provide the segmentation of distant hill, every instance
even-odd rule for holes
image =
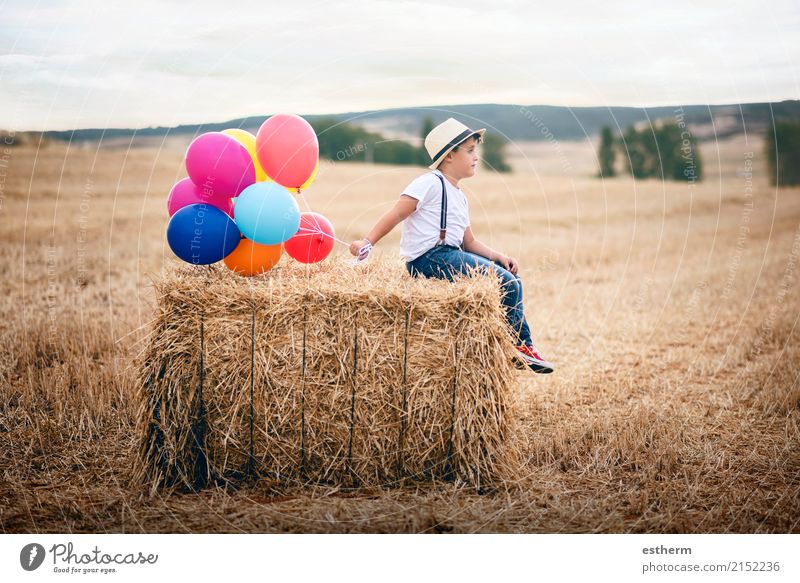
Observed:
[[[756,133],[765,131],[771,120],[800,120],[800,101],[792,100],[783,102],[716,105],[692,105],[639,108],[631,107],[567,107],[540,105],[522,106],[518,105],[486,104],[419,107],[343,113],[327,115],[303,115],[310,122],[331,119],[341,122],[349,122],[386,137],[411,141],[419,145],[419,135],[425,118],[430,117],[436,124],[453,115],[472,127],[487,127],[490,131],[499,132],[511,140],[574,140],[595,136],[604,125],[609,125],[617,134],[632,124],[641,124],[682,114],[700,140],[725,137],[746,131]],[[85,129],[44,132],[45,137],[59,140],[88,141],[169,136],[187,136],[234,127],[239,127],[255,132],[268,115],[235,119],[222,123],[185,125],[174,127],[153,127],[141,129]]]

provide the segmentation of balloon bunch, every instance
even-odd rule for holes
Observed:
[[[203,265],[223,260],[227,267],[242,275],[254,275],[271,269],[280,259],[284,250],[293,258],[303,263],[320,262],[329,255],[336,240],[332,224],[322,215],[312,212],[301,213],[297,201],[290,191],[298,194],[312,183],[318,170],[319,144],[313,128],[301,117],[289,114],[271,116],[262,124],[256,136],[241,129],[205,133],[194,139],[187,149],[185,163],[188,176],[174,185],[170,192],[167,203],[170,219],[167,229],[167,242],[176,256],[189,263]]]

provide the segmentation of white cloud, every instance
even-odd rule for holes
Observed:
[[[0,127],[31,129],[100,126],[140,126],[195,122],[282,111],[319,113],[402,106],[486,102],[581,105],[632,105],[729,102],[800,98],[798,72],[800,11],[793,2],[735,5],[719,2],[696,4],[683,2],[660,6],[621,2],[563,2],[552,5],[509,1],[454,0],[445,2],[256,2],[252,1],[194,2],[143,0],[135,4],[94,1],[47,2],[34,5],[21,0],[4,7],[0,36]]]

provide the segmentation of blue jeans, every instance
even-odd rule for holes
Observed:
[[[530,329],[524,315],[522,283],[520,278],[507,270],[497,263],[475,254],[464,251],[457,247],[446,245],[440,245],[434,247],[416,259],[406,263],[407,270],[414,277],[421,275],[428,278],[446,279],[452,281],[456,274],[465,273],[468,268],[482,267],[488,270],[493,270],[501,280],[502,302],[506,309],[506,319],[514,334],[517,344],[532,344]]]

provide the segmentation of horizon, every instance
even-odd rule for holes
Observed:
[[[367,110],[313,113],[306,112],[300,113],[285,111],[277,111],[265,114],[243,115],[216,120],[192,121],[173,126],[157,125],[147,125],[135,127],[127,126],[115,126],[101,127],[93,126],[43,129],[33,129],[27,128],[19,129],[0,127],[0,131],[15,133],[38,133],[95,131],[99,130],[118,131],[136,131],[160,129],[173,129],[185,127],[222,124],[252,118],[268,118],[279,113],[294,113],[302,117],[336,117],[350,115],[358,115],[396,110],[417,109],[444,110],[451,107],[486,106],[496,106],[530,108],[545,107],[562,108],[570,110],[587,109],[634,109],[716,107],[757,105],[761,104],[770,105],[788,102],[800,102],[800,99],[784,99],[770,102],[759,101],[735,103],[731,102],[709,103],[668,103],[642,106],[636,105],[579,106],[557,105],[543,103],[531,104],[509,103],[480,103],[446,104],[415,106],[401,106]]]
[[[800,8],[792,2],[732,8],[722,2],[696,6],[684,1],[637,12],[625,3],[611,0],[601,6],[578,2],[541,7],[512,0],[501,0],[488,7],[475,0],[446,0],[436,3],[378,1],[365,6],[352,1],[282,4],[234,0],[221,9],[215,2],[197,2],[189,12],[181,3],[145,0],[138,6],[112,5],[97,0],[43,1],[32,7],[20,2],[5,6],[0,31],[0,127],[16,131],[61,131],[73,129],[171,127],[261,116],[267,111],[319,115],[429,106],[431,102],[451,105],[536,103],[556,107],[659,107],[680,104],[713,105],[776,102],[800,98],[797,56],[800,52]],[[475,31],[462,40],[463,30]]]

